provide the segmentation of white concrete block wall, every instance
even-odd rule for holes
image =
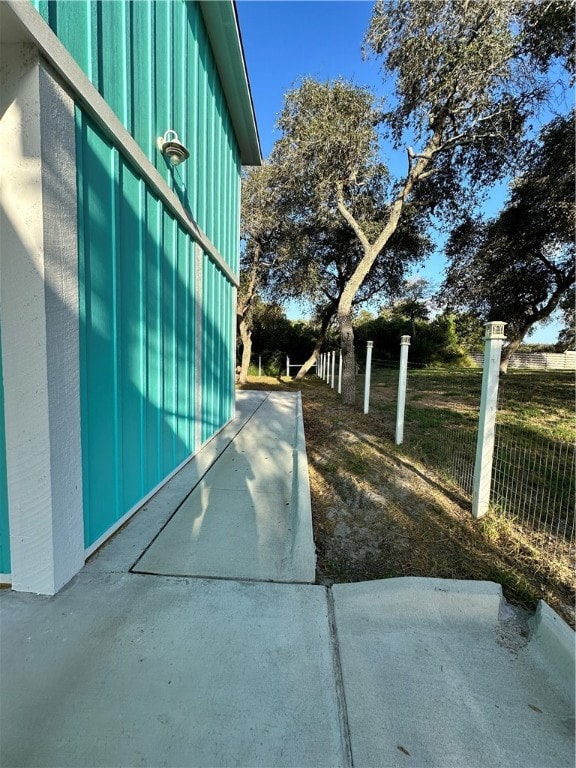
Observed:
[[[0,59],[1,90],[0,103],[0,176],[0,305],[3,345],[8,496],[13,589],[53,595],[81,568],[84,562],[78,340],[78,298],[74,104],[42,64],[35,47],[26,43],[2,44]]]

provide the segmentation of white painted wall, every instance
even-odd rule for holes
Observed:
[[[78,342],[78,298],[74,114],[72,101],[42,65],[34,45],[4,43],[0,50],[0,198],[0,308],[2,328],[10,537],[13,589],[54,595],[82,566],[84,561],[83,531]]]

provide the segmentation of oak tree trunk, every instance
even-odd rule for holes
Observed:
[[[337,310],[341,336],[343,370],[342,379],[342,392],[343,402],[348,405],[355,405],[355,383],[356,367],[354,351],[354,334],[352,322],[352,304],[357,293],[371,269],[376,259],[385,247],[397,228],[404,205],[404,200],[409,194],[418,175],[424,172],[428,160],[420,160],[415,170],[411,171],[400,193],[391,208],[388,220],[375,242],[371,244],[358,223],[346,208],[344,204],[341,189],[339,190],[338,209],[355,233],[363,249],[364,254],[342,292]]]
[[[252,344],[251,339],[251,330],[245,315],[240,319],[239,326],[239,330],[242,346],[242,353],[239,377],[239,383],[243,384],[247,382],[249,365],[250,365]]]
[[[313,352],[310,356],[300,368],[295,378],[297,380],[303,379],[308,372],[313,366],[317,359],[324,340],[324,336],[317,338]]]
[[[520,345],[522,340],[521,338],[510,341],[502,350],[499,369],[499,374],[502,376],[507,374],[509,363],[512,356],[516,351]]]
[[[322,317],[320,330],[312,353],[308,359],[301,367],[296,375],[296,379],[303,379],[307,373],[317,360],[326,336],[327,330],[334,315],[336,309],[337,303],[333,302],[326,310]]]
[[[347,405],[354,405],[356,394],[356,366],[354,346],[354,334],[351,311],[346,312],[338,312],[338,318],[341,335],[342,371],[342,396],[343,402]]]

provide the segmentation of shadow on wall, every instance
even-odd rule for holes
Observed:
[[[202,295],[196,294],[195,244],[112,146],[102,138],[88,119],[77,109],[77,139],[79,200],[80,300],[83,469],[88,526],[87,545],[99,537],[230,418],[233,398],[233,360],[230,339],[226,339],[227,317],[233,310],[223,302],[223,275],[203,256]],[[201,322],[201,349],[197,349],[197,322]],[[195,425],[201,421],[200,440]],[[199,402],[194,394],[200,388]]]
[[[69,155],[60,161],[77,167],[78,199],[79,306],[62,304],[61,292],[48,282],[44,285],[46,307],[58,307],[77,324],[79,311],[82,458],[85,546],[89,547],[198,447],[196,422],[200,421],[204,441],[230,418],[233,399],[233,350],[221,322],[232,309],[206,306],[202,297],[198,307],[195,285],[194,243],[119,154],[76,109],[76,158]],[[42,182],[45,205],[56,199],[73,211],[76,207],[76,187],[72,183],[63,186],[57,163],[48,167]],[[3,210],[4,235],[17,245],[3,254],[2,259],[28,254],[31,267],[37,270],[32,253],[8,215]],[[202,346],[201,377],[198,372],[197,323],[201,319],[203,341],[210,341],[210,353]],[[51,445],[50,450],[65,460],[68,445]],[[213,283],[226,280],[214,266]],[[11,365],[25,365],[25,349],[21,358],[11,361]],[[195,392],[202,387],[200,413]],[[48,336],[48,359],[50,364],[50,345],[58,341]],[[59,370],[53,375],[66,377],[67,372]]]

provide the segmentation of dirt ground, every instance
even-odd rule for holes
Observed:
[[[483,579],[500,583],[508,600],[532,610],[542,597],[574,627],[574,581],[572,569],[560,567],[536,556],[534,550],[508,520],[491,513],[478,522],[472,518],[470,502],[460,490],[418,463],[394,445],[389,430],[377,415],[364,415],[360,409],[343,406],[337,394],[317,378],[302,382],[274,379],[252,379],[247,388],[301,389],[311,488],[314,532],[317,555],[317,582],[326,584],[402,576],[423,576],[462,579]]]

